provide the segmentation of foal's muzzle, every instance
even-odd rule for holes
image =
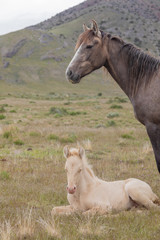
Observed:
[[[74,194],[76,190],[76,186],[72,187],[68,187],[67,185],[67,192],[70,194]]]

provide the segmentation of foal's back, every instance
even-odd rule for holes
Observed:
[[[119,210],[123,210],[131,208],[133,205],[133,200],[132,202],[128,194],[125,189],[125,187],[127,183],[129,180],[125,180],[109,182],[104,181],[100,179],[97,179],[97,184],[91,188],[90,193],[88,196],[89,200],[95,202],[99,202],[104,205],[108,205],[113,209]]]
[[[130,209],[132,207],[138,204],[138,205],[142,205],[148,208],[153,206],[154,204],[153,203],[157,198],[156,194],[154,194],[150,186],[145,182],[138,179],[133,178],[129,178],[131,179],[117,181],[109,182],[104,181],[100,179],[97,180],[97,186],[91,189],[89,200],[92,201],[99,202],[103,205],[107,204],[108,205],[113,209],[117,211]]]

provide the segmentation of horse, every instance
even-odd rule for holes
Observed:
[[[152,190],[150,186],[145,182],[135,178],[131,178],[124,180],[109,182],[102,180],[95,176],[93,171],[87,161],[85,151],[82,147],[76,148],[70,148],[67,146],[65,146],[63,152],[66,159],[65,168],[67,175],[67,179],[68,183],[67,188],[67,196],[69,204],[68,206],[64,206],[54,207],[52,211],[52,215],[57,214],[69,214],[80,211],[84,214],[93,214],[98,213],[102,214],[121,211],[130,209],[135,206],[142,206],[148,209],[153,208],[160,209],[158,205],[158,198],[156,194]]]
[[[119,37],[110,34],[100,30],[95,20],[92,20],[92,27],[88,28],[85,24],[83,25],[84,31],[78,38],[75,49],[76,51],[74,56],[66,69],[66,78],[73,84],[79,83],[82,78],[97,69],[104,67],[118,84],[128,97],[130,100],[134,110],[135,117],[145,126],[152,145],[157,165],[158,170],[160,173],[160,60],[146,53],[145,53],[134,45],[126,42]]]

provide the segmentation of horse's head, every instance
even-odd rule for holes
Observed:
[[[85,152],[83,148],[81,146],[79,149],[73,148],[69,149],[68,146],[65,146],[63,151],[66,159],[65,169],[67,173],[67,182],[68,180],[67,190],[69,194],[73,194],[75,193],[80,180],[82,169],[83,171],[83,157],[85,156]]]
[[[82,77],[83,77],[87,75],[93,71],[101,67],[105,64],[107,51],[105,44],[103,44],[103,37],[101,32],[98,27],[97,23],[93,20],[92,21],[92,26],[93,27],[89,28],[85,25],[83,25],[84,31],[79,37],[77,41],[76,48],[76,52],[68,67],[67,68],[66,72],[66,76],[69,81],[73,83],[79,83]]]

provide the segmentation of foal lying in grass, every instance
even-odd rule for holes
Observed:
[[[150,186],[146,183],[140,180],[132,178],[125,180],[109,182],[104,181],[95,176],[90,166],[88,165],[84,149],[80,147],[79,149],[73,148],[68,149],[67,145],[64,149],[64,155],[66,160],[65,168],[67,173],[68,187],[67,185],[68,196],[67,197],[70,205],[66,206],[61,206],[53,208],[52,214],[60,213],[58,214],[65,214],[72,213],[77,211],[81,211],[87,213],[94,213],[98,212],[103,214],[108,212],[115,211],[127,210],[135,206],[143,206],[148,209],[156,207],[159,208],[154,202],[158,200],[158,197],[153,192]]]

